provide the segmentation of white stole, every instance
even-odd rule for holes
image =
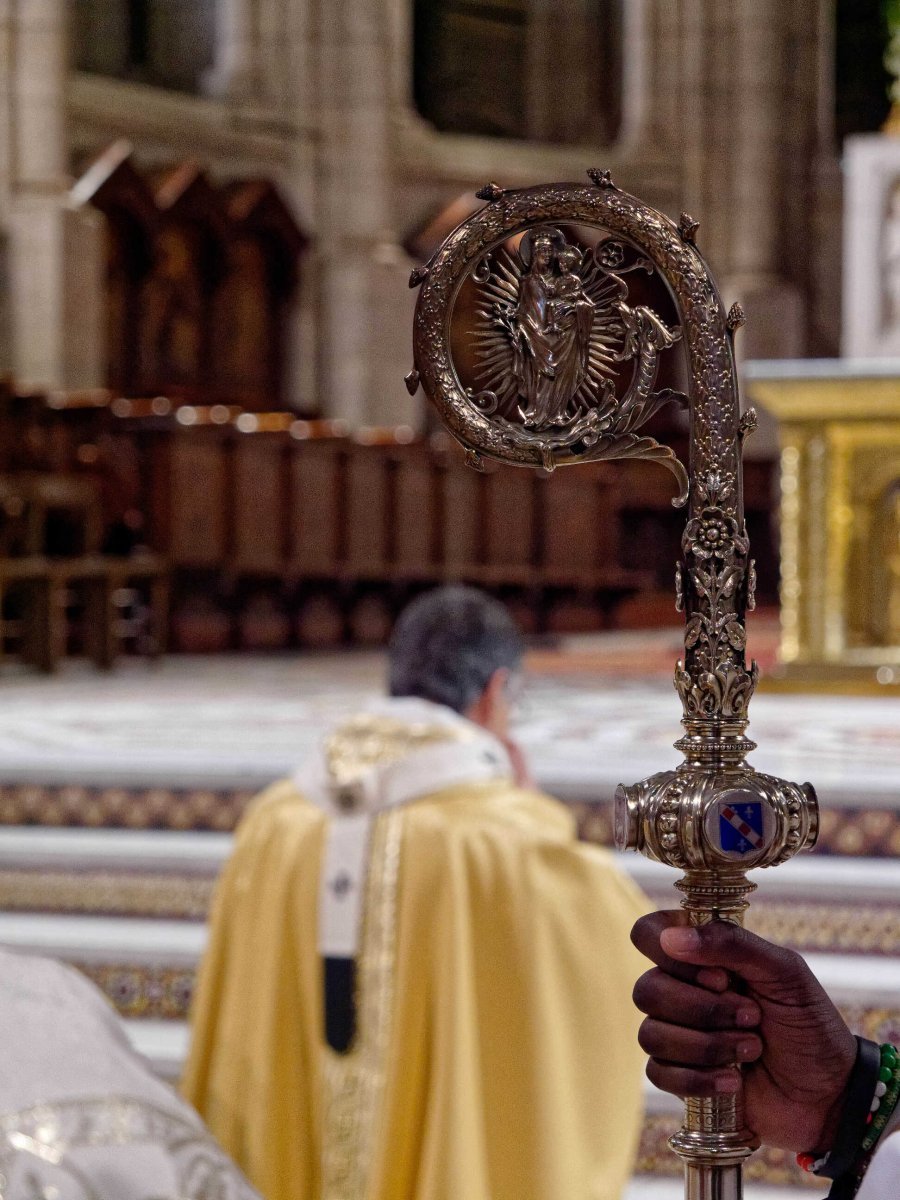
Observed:
[[[497,779],[513,779],[507,750],[497,738],[446,708],[423,701],[404,699],[384,702],[375,712],[405,721],[446,725],[449,739],[419,746],[400,758],[367,770],[348,788],[335,786],[323,761],[296,773],[297,788],[327,812],[329,818],[319,884],[318,950],[323,957],[353,958],[357,955],[361,935],[369,842],[373,824],[379,813],[445,789]]]

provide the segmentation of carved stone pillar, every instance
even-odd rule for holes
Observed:
[[[8,137],[3,193],[7,198],[5,221],[8,244],[9,343],[6,363],[20,387],[30,388],[97,386],[103,349],[97,337],[100,290],[94,286],[103,243],[97,221],[69,207],[65,129],[67,37],[65,0],[19,0],[0,9],[0,31],[14,52],[2,58],[0,95]]]
[[[257,0],[217,0],[215,7],[214,65],[204,76],[204,90],[210,95],[222,99],[245,100],[254,96],[258,86],[257,39],[256,12]]]
[[[317,281],[318,355],[318,393],[321,406],[330,415],[343,417],[356,424],[409,421],[409,399],[396,381],[395,362],[406,353],[407,330],[412,301],[406,286],[410,263],[397,242],[392,201],[388,15],[386,9],[361,0],[335,0],[321,9],[313,50],[318,63],[320,89],[317,98],[319,138],[317,177],[315,258],[306,267]]]
[[[11,9],[15,29],[13,63],[13,170],[17,188],[46,192],[48,187],[64,188],[66,180],[65,106],[67,53],[66,5],[62,0],[19,0]]]
[[[679,178],[678,192],[683,206],[702,222],[705,254],[717,271],[726,298],[742,301],[749,319],[741,349],[748,357],[780,357],[804,353],[807,349],[806,278],[818,253],[814,232],[809,227],[808,191],[812,187],[817,141],[816,122],[824,76],[818,58],[824,30],[816,17],[817,0],[765,0],[749,5],[736,5],[730,0],[674,0],[664,5],[648,5],[651,63],[647,81],[655,137]]]
[[[734,143],[730,171],[729,269],[724,286],[728,297],[740,299],[748,315],[745,354],[758,357],[791,357],[803,354],[805,333],[803,300],[800,291],[785,272],[783,233],[785,214],[782,198],[786,190],[780,183],[789,176],[783,132],[793,88],[785,85],[793,70],[800,76],[807,67],[802,55],[789,62],[787,32],[791,15],[783,0],[760,0],[752,5],[734,6],[735,27],[732,61],[734,100],[728,107],[728,117]]]

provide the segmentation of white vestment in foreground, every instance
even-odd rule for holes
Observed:
[[[256,1194],[215,1143],[194,1111],[152,1074],[150,1066],[133,1051],[115,1014],[95,987],[73,969],[53,961],[0,951],[0,1176],[3,1200],[206,1200],[257,1200]]]
[[[875,1155],[858,1192],[855,1200],[897,1200],[900,1195],[900,1131],[888,1137],[877,1150]]]

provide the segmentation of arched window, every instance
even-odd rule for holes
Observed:
[[[134,80],[180,91],[199,92],[203,75],[213,63],[216,0],[72,0],[74,64],[78,70],[117,78]]]
[[[617,138],[621,120],[623,29],[623,0],[413,0],[413,95],[418,112],[440,131],[564,143],[609,144]]]

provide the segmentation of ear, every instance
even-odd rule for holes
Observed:
[[[493,711],[500,701],[505,698],[505,692],[510,676],[510,671],[504,666],[494,671],[484,689],[483,697]]]
[[[501,724],[505,724],[506,714],[505,690],[510,676],[509,670],[504,667],[494,671],[477,700],[472,703],[464,715],[477,724],[493,732],[497,732]]]

